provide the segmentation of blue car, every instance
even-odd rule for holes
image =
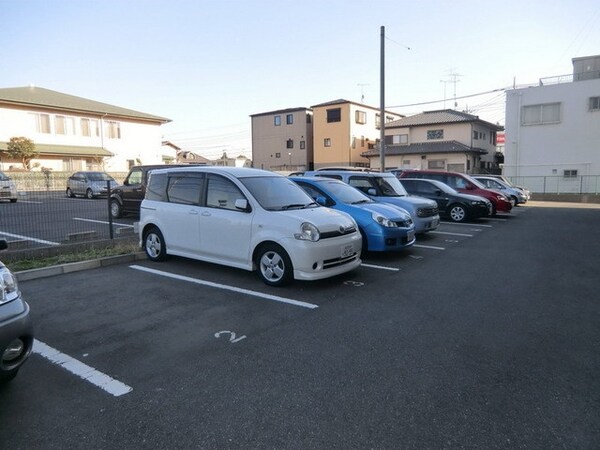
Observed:
[[[356,221],[363,238],[363,249],[370,251],[397,251],[413,245],[415,241],[415,229],[413,221],[409,213],[402,209],[393,205],[376,202],[356,189],[341,181],[323,177],[290,177],[293,181],[303,188],[316,202],[324,206],[347,213]]]

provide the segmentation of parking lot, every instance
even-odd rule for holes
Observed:
[[[336,278],[313,282],[297,282],[286,288],[269,288],[252,273],[176,257],[162,263],[142,261],[23,282],[19,286],[32,309],[37,341],[33,354],[12,384],[0,388],[0,442],[8,449],[57,448],[288,448],[292,449],[357,448],[597,448],[600,442],[600,422],[598,264],[600,260],[600,209],[540,204],[516,208],[512,214],[465,224],[444,223],[434,232],[418,238],[416,246],[396,254],[365,254],[360,269]]]

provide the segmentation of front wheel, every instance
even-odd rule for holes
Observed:
[[[93,199],[94,197],[93,192],[92,190],[88,188],[85,195],[87,199]]]
[[[74,198],[75,196],[72,190],[70,189],[72,188],[67,188],[66,192],[66,196],[69,198]]]
[[[158,262],[166,260],[166,246],[163,235],[158,228],[152,226],[144,235],[144,250],[148,258],[152,261]]]
[[[278,245],[274,244],[267,244],[262,247],[258,253],[256,261],[259,276],[265,284],[272,286],[283,286],[289,284],[293,279],[293,269],[291,261],[288,255],[284,249]]]
[[[449,211],[449,215],[452,221],[457,222],[464,222],[467,218],[467,213],[465,209],[462,205],[458,205],[456,204],[451,206]]]
[[[110,212],[112,217],[117,219],[122,217],[122,207],[118,200],[116,199],[111,199],[110,208]]]

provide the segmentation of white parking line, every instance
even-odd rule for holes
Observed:
[[[471,234],[457,233],[447,232],[435,231],[431,231],[430,234],[450,235],[453,236],[472,237],[474,236]]]
[[[466,223],[448,222],[442,222],[440,223],[451,225],[465,226],[478,227],[484,227],[491,228],[494,226],[492,225],[483,224],[475,223]]]
[[[23,200],[19,200],[19,203],[23,203],[38,204],[42,204],[44,203],[39,201]]]
[[[27,236],[19,235],[0,231],[0,235],[22,239],[42,244],[58,246],[62,244],[56,242],[39,239]]]
[[[489,217],[484,220],[500,222],[505,222],[509,219],[501,218],[495,218]]]
[[[278,296],[263,293],[246,289],[235,287],[194,278],[171,273],[157,270],[137,265],[131,265],[130,268],[150,273],[157,275],[207,286],[213,287],[219,289],[227,290],[275,301],[302,307],[313,309],[318,308],[318,305],[295,300]]]
[[[445,250],[445,248],[444,247],[430,246],[426,245],[414,244],[413,247],[420,248],[430,249],[439,250]]]
[[[90,219],[80,218],[75,217],[73,220],[96,223],[105,224],[109,224],[109,222],[107,221],[94,220]],[[134,226],[129,224],[125,224],[121,223],[113,222],[113,226],[114,225],[133,228]]]
[[[129,393],[134,389],[131,387],[63,353],[34,338],[33,352],[38,354],[84,380],[93,384],[116,397]]]
[[[398,268],[383,266],[361,263],[361,266],[383,270],[394,271],[400,271],[400,269]]]

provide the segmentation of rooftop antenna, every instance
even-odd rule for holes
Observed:
[[[450,82],[454,85],[453,89],[454,103],[454,108],[456,109],[458,105],[456,101],[456,84],[461,80],[458,80],[458,77],[463,76],[455,72],[451,72],[449,75],[450,79],[451,78]]]
[[[364,103],[364,86],[369,86],[369,84],[367,83],[358,83],[357,86],[359,86],[361,89],[361,103]]]

